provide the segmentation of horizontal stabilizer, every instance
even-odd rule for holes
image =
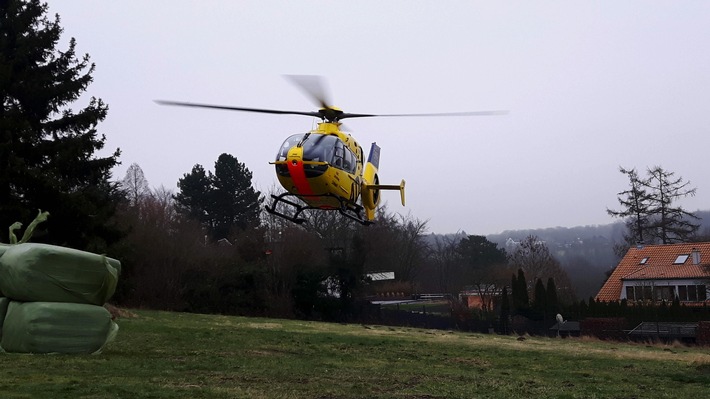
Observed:
[[[402,180],[400,185],[392,185],[370,184],[365,184],[365,188],[369,190],[399,190],[401,197],[401,202],[404,207],[405,203],[405,180]]]

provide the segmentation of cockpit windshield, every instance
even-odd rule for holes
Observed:
[[[336,135],[310,134],[307,138],[305,134],[297,134],[287,138],[282,145],[276,158],[277,162],[286,160],[289,149],[302,142],[303,150],[303,160],[307,161],[326,162],[330,165],[343,170],[354,173],[357,165],[355,156],[352,152]]]

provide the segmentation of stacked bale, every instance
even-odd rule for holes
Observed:
[[[44,244],[24,243],[0,247],[0,298],[0,321],[0,348],[7,352],[34,353],[97,353],[114,338],[118,328],[103,305],[114,294],[120,271],[120,262],[105,256],[63,247]]]

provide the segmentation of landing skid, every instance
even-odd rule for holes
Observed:
[[[297,224],[303,224],[307,220],[298,216],[304,211],[310,209],[316,210],[333,211],[337,211],[342,215],[363,225],[369,225],[374,223],[361,217],[364,209],[361,205],[354,204],[347,202],[341,198],[333,195],[325,195],[303,196],[293,194],[286,192],[279,195],[271,195],[272,199],[271,205],[266,205],[265,210],[272,214],[283,218]],[[328,197],[335,198],[341,205],[337,208],[324,208],[298,203],[291,199],[292,197],[297,199],[311,197]],[[294,210],[291,215],[277,211],[277,206],[281,203]]]

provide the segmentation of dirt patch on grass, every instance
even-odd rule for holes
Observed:
[[[278,323],[270,323],[266,322],[258,323],[252,322],[254,323],[247,323],[246,326],[250,328],[259,329],[278,329],[283,327],[282,324]]]
[[[110,313],[113,320],[120,318],[133,318],[138,317],[138,315],[126,309],[123,309],[113,305],[107,303],[104,306]]]

